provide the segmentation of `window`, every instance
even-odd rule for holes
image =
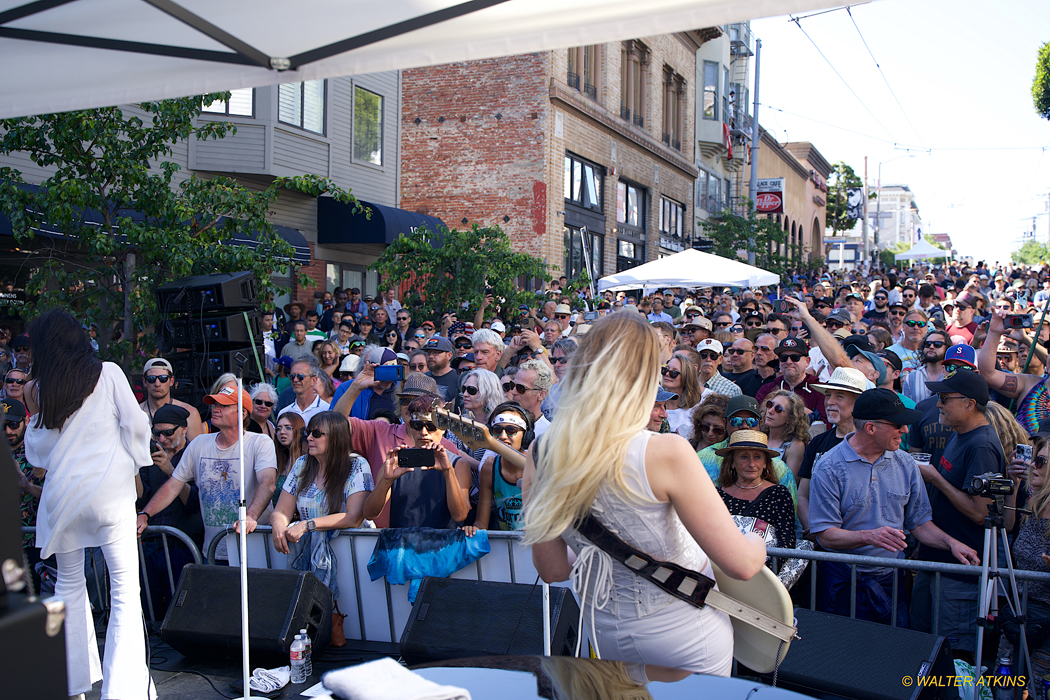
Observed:
[[[701,211],[707,211],[707,197],[708,173],[701,169],[699,171],[696,188],[696,198],[695,205],[697,209]]]
[[[642,229],[644,218],[641,213],[643,192],[638,187],[621,181],[618,185],[617,202],[617,222],[632,227]]]
[[[305,82],[280,84],[279,89],[279,103],[278,118],[280,122],[292,125],[314,133],[323,134],[325,130],[325,80],[315,80]]]
[[[628,182],[618,181],[617,186],[617,272],[631,268],[645,261],[645,190]]]
[[[660,229],[661,235],[677,239],[682,238],[685,209],[683,205],[675,201],[661,196]]]
[[[721,86],[723,122],[731,125],[732,121],[732,112],[729,107],[729,94],[730,88],[729,75],[729,71],[728,67],[723,66],[723,77]]]
[[[717,100],[719,69],[719,64],[714,62],[704,61],[703,113],[702,117],[705,119],[718,120],[718,105]]]
[[[603,171],[601,167],[582,160],[574,156],[566,155],[565,160],[564,173],[565,199],[587,208],[597,211],[602,211]]]
[[[355,85],[354,90],[353,133],[353,159],[377,165],[382,165],[383,123],[383,108],[384,98],[380,95]]]
[[[596,45],[568,49],[568,65],[567,84],[574,89],[581,91],[592,99],[597,101],[600,71],[600,46]]]
[[[621,79],[621,93],[622,97],[621,114],[622,118],[640,128],[645,128],[645,109],[647,94],[647,73],[650,57],[649,49],[640,42],[632,40],[624,42],[621,57],[622,64]]]
[[[721,184],[721,179],[713,175],[709,175],[708,179],[707,200],[707,210],[711,213],[719,213],[722,209]]]
[[[337,286],[343,289],[359,288],[362,292],[362,296],[369,295],[375,296],[378,292],[378,286],[379,276],[378,272],[367,270],[364,266],[338,263],[326,263],[326,291],[334,291]]]
[[[573,279],[587,272],[587,260],[590,264],[590,274],[595,281],[604,274],[603,263],[604,253],[603,238],[599,233],[589,231],[583,236],[583,229],[571,226],[565,226],[564,230],[566,254],[565,265],[563,272],[569,279]]]
[[[245,116],[250,117],[254,116],[254,89],[250,88],[231,90],[231,95],[230,99],[226,101],[216,101],[202,108],[202,112],[206,113],[223,114],[234,116]]]
[[[664,107],[663,140],[665,145],[680,151],[682,147],[682,139],[685,121],[685,108],[686,86],[683,77],[675,73],[671,67],[665,65],[664,72]]]

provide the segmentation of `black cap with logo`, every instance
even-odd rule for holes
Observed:
[[[989,393],[987,383],[979,373],[973,371],[963,370],[949,373],[944,380],[937,382],[925,382],[931,392],[937,394],[955,392],[974,400],[980,405],[986,405],[989,400]]]
[[[810,351],[808,344],[803,340],[793,337],[789,337],[780,342],[775,351],[778,356],[784,354],[793,354],[795,353],[808,356]]]
[[[897,393],[885,388],[875,388],[863,392],[856,400],[853,410],[853,418],[860,420],[882,420],[899,425],[909,425],[919,420],[923,416],[922,412],[906,407]]]

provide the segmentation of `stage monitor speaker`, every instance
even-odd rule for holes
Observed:
[[[171,363],[176,380],[185,386],[192,386],[195,379],[198,383],[197,388],[210,388],[211,383],[225,373],[238,373],[237,368],[239,364],[242,368],[244,384],[261,381],[259,370],[256,364],[256,356],[251,347],[244,347],[239,349],[205,352],[182,352],[171,354],[167,358]],[[257,349],[261,362],[263,350],[260,345]]]
[[[315,656],[331,642],[332,592],[311,572],[290,570],[248,569],[249,643],[253,665],[265,661],[287,666],[289,649],[300,629],[307,629],[312,641]],[[187,565],[182,570],[177,589],[160,629],[162,640],[187,657],[214,656],[241,656],[241,600],[239,567],[230,566]]]
[[[3,696],[9,698],[30,698],[42,700],[66,700],[69,696],[67,681],[65,633],[64,629],[65,603],[57,598],[29,598],[25,593],[13,593],[9,596],[7,608],[0,611],[0,653],[3,659],[0,670],[3,674]],[[142,688],[143,698],[148,689]]]
[[[540,585],[517,584],[429,577],[423,579],[400,642],[400,655],[409,664],[445,659],[495,655],[543,655],[542,590]],[[571,591],[566,588],[550,586],[551,655],[570,656],[574,654],[577,640],[579,609]]]
[[[228,274],[219,274],[186,278],[156,288],[159,309],[161,314],[186,313],[198,313],[256,306],[259,302],[253,273],[245,271]]]
[[[164,321],[161,326],[162,341],[170,348],[204,348],[218,349],[232,345],[249,346],[262,337],[261,315],[255,310],[247,312],[248,320],[247,325],[243,313],[228,314],[223,312],[217,313],[208,313],[193,317],[187,316]]]
[[[795,610],[799,639],[794,640],[779,669],[778,686],[816,697],[840,697],[858,700],[924,700],[958,698],[958,688],[919,683],[918,676],[954,679],[955,670],[949,646],[944,637],[800,608]],[[901,681],[910,677],[910,686]]]

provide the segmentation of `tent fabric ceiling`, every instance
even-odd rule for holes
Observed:
[[[687,250],[599,279],[597,287],[599,292],[628,290],[642,288],[646,290],[670,287],[752,287],[778,285],[780,280],[779,275],[746,264],[738,260],[732,260],[693,249]]]
[[[924,239],[915,244],[908,250],[895,255],[895,260],[925,259],[928,258],[942,258],[950,256],[950,251],[937,248]]]
[[[746,20],[839,6],[840,0],[574,0],[393,0],[381,3],[370,0],[253,0],[249,3],[229,0],[0,0],[0,119],[132,103],[255,86],[368,73],[517,54],[705,28]],[[274,70],[288,64],[292,70]]]

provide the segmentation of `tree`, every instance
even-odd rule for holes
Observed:
[[[852,167],[841,161],[834,165],[828,183],[826,210],[826,228],[835,232],[836,234],[854,229],[859,220],[847,218],[847,207],[848,201],[847,188],[863,188],[863,182],[856,174]]]
[[[1033,101],[1037,114],[1046,119],[1050,119],[1050,41],[1042,45],[1038,51],[1032,88]]]
[[[880,252],[880,261],[884,268],[899,267],[895,255],[911,249],[913,244],[909,243],[904,240],[885,249]],[[950,256],[950,250],[941,242],[934,240],[932,236],[927,235],[923,238],[934,247],[945,251],[949,253],[942,258],[930,258],[926,260],[929,262],[946,261]]]
[[[727,210],[723,212],[720,219],[710,219],[702,223],[703,233],[713,244],[712,253],[725,258],[735,259],[742,253],[755,252],[756,267],[783,275],[793,268],[809,266],[802,261],[803,253],[798,246],[784,246],[787,235],[774,218],[758,215],[751,200],[745,199],[746,215],[742,216]],[[786,247],[784,253],[779,252]]]
[[[179,165],[162,159],[171,156],[173,144],[190,139],[220,138],[235,133],[235,126],[222,122],[194,123],[204,105],[229,98],[229,92],[139,104],[146,116],[128,115],[114,107],[0,121],[0,154],[25,153],[37,166],[54,172],[36,191],[25,187],[20,171],[7,167],[0,168],[0,208],[10,219],[18,241],[34,239],[34,229],[45,223],[65,236],[31,257],[26,289],[29,299],[25,312],[31,315],[50,308],[64,308],[85,323],[98,323],[100,356],[119,361],[130,371],[131,358],[155,353],[159,340],[152,331],[159,318],[153,288],[184,276],[249,270],[254,272],[261,298],[270,299],[279,291],[270,276],[295,270],[291,247],[278,236],[266,216],[279,193],[288,188],[316,196],[327,191],[344,201],[357,204],[353,197],[319,176],[279,178],[262,192],[252,191],[226,176],[203,179],[192,175],[173,188]],[[233,236],[255,238],[256,247],[229,244]],[[121,330],[121,340],[109,343],[111,330]]]
[[[421,226],[401,236],[385,249],[379,258],[370,268],[380,273],[387,284],[398,286],[408,282],[411,288],[402,303],[413,310],[417,323],[426,317],[435,317],[444,310],[463,310],[463,304],[467,304],[470,315],[480,306],[488,288],[506,313],[516,313],[518,305],[535,302],[535,294],[518,290],[516,283],[518,277],[550,279],[544,260],[511,250],[510,238],[497,226],[480,227],[476,224],[468,231],[444,229],[435,233]]]
[[[1036,265],[1044,261],[1050,260],[1050,246],[1039,242],[1033,239],[1024,243],[1020,249],[1011,253],[1011,261],[1016,264]]]

